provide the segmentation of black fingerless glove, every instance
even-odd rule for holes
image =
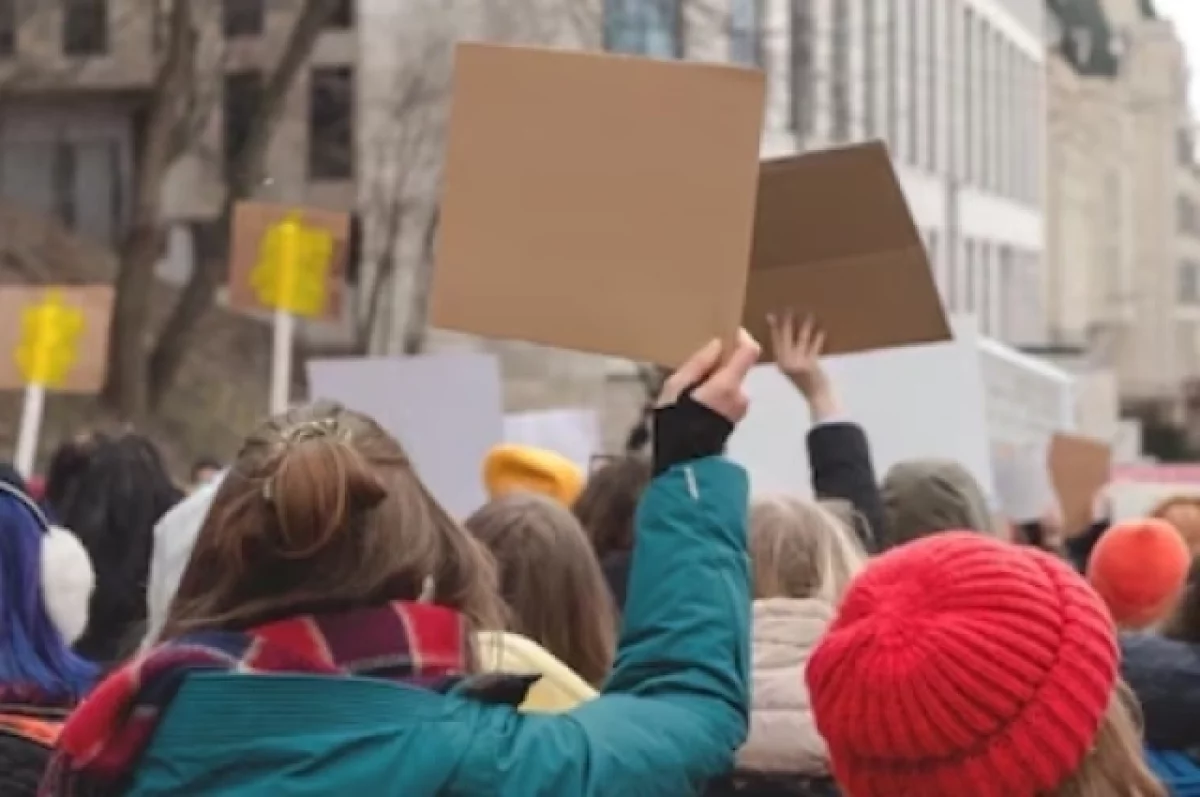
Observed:
[[[655,477],[674,465],[722,453],[735,426],[732,422],[694,399],[689,389],[673,404],[658,408],[653,413],[653,467]]]

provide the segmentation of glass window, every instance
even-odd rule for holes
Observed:
[[[906,39],[907,47],[907,100],[903,107],[907,120],[908,138],[906,150],[908,162],[915,165],[919,163],[920,154],[921,126],[920,82],[921,78],[920,65],[921,51],[919,45],[919,35],[921,19],[919,0],[908,0],[907,7]]]
[[[263,75],[255,70],[228,74],[224,83],[223,121],[225,166],[227,175],[248,136],[251,119],[260,103],[264,88]]]
[[[737,63],[755,66],[763,66],[762,29],[762,0],[732,0],[729,19],[729,29],[731,60]]]
[[[12,56],[16,50],[16,0],[0,0],[0,57]]]
[[[109,50],[109,32],[108,5],[105,0],[63,0],[62,11],[62,46],[65,54],[75,56],[101,55]]]
[[[228,38],[260,36],[264,28],[264,0],[223,0],[222,7],[222,21],[224,35]]]
[[[845,142],[851,137],[851,116],[850,93],[851,88],[850,39],[850,8],[848,2],[834,2],[832,6],[831,67],[832,76],[830,88],[831,114],[831,137],[834,142]]]
[[[926,133],[926,160],[930,171],[937,171],[940,165],[940,160],[938,151],[939,141],[940,101],[941,77],[945,72],[940,66],[937,55],[946,51],[939,37],[940,20],[943,7],[943,0],[929,0],[926,11],[927,27],[926,35],[925,60],[929,65],[926,71],[927,90]]]
[[[877,106],[878,68],[877,50],[879,37],[877,0],[862,0],[863,52],[864,61],[862,83],[863,123],[864,133],[867,138],[875,137],[878,133]]]
[[[792,127],[797,136],[806,137],[812,134],[814,115],[814,22],[810,0],[793,0],[791,7],[791,33]]]
[[[974,89],[974,76],[977,68],[978,58],[976,50],[977,42],[974,11],[970,8],[965,8],[965,22],[963,56],[963,96],[965,100],[965,124],[963,176],[968,184],[976,184],[975,130],[977,126],[977,95]]]
[[[1194,305],[1200,303],[1200,263],[1189,261],[1182,261],[1180,265],[1178,275],[1178,301],[1182,304]]]
[[[345,29],[353,27],[354,23],[354,0],[339,0],[328,20],[327,26],[332,28]]]
[[[308,169],[310,179],[317,180],[340,180],[353,178],[354,156],[354,76],[351,67],[325,67],[312,70],[310,85]]]
[[[682,10],[679,0],[605,0],[605,36],[607,49],[611,51],[665,58],[677,58],[683,56],[682,35]]]
[[[895,151],[898,147],[900,124],[900,83],[898,76],[901,66],[899,42],[899,16],[896,12],[897,7],[893,1],[887,4],[888,17],[885,44],[884,72],[886,81],[886,111],[887,139]]]

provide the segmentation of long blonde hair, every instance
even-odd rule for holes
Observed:
[[[1048,797],[1169,797],[1168,791],[1145,764],[1141,734],[1141,712],[1135,697],[1123,683],[1118,682],[1096,735],[1093,747],[1073,774]]]
[[[528,493],[513,493],[489,502],[466,521],[466,528],[493,554],[499,573],[501,594],[510,611],[509,629],[537,642],[593,686],[599,686],[610,670],[615,649],[616,613],[614,602],[586,533],[572,513],[554,500]]]
[[[837,605],[850,582],[865,564],[866,558],[851,529],[826,508],[814,502],[788,496],[771,496],[755,500],[750,511],[750,551],[753,569],[755,598],[815,598]]]

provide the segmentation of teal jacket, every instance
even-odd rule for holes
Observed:
[[[561,715],[521,715],[514,708],[368,679],[281,675],[198,674],[189,676],[165,715],[138,768],[128,796],[314,797],[328,795],[359,797],[600,797],[675,797],[699,794],[706,780],[729,770],[748,730],[750,577],[746,548],[747,482],[741,469],[722,459],[712,458],[672,468],[652,483],[638,511],[636,547],[622,632],[614,669],[599,698]]]

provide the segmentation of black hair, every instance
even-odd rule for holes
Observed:
[[[96,573],[96,588],[91,600],[88,628],[76,645],[76,651],[93,661],[116,662],[135,645],[146,615],[146,592],[154,528],[161,517],[184,496],[172,481],[157,447],[143,435],[128,433],[113,437],[99,435],[67,444],[54,458],[61,468],[47,475],[47,496],[54,489],[50,503],[60,521],[78,536],[92,560]]]

